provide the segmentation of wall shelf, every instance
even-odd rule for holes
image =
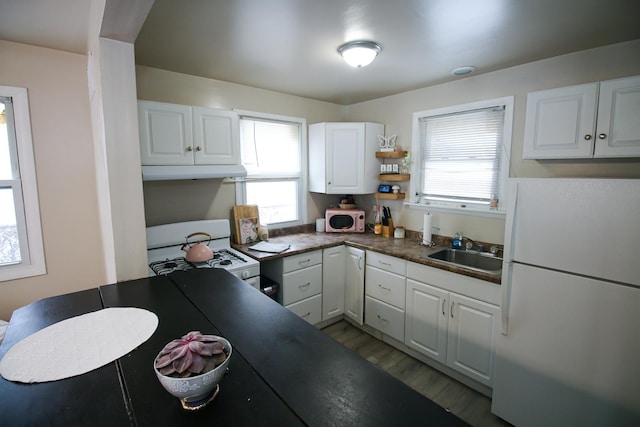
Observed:
[[[391,158],[395,159],[402,158],[406,157],[407,151],[391,151],[387,152],[377,151],[376,154],[376,158]]]
[[[375,199],[399,200],[404,200],[405,198],[405,193],[382,193],[379,192],[375,193]]]
[[[382,181],[408,181],[410,178],[410,174],[380,174],[379,179]]]

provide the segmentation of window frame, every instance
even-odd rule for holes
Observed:
[[[20,189],[21,194],[14,193],[17,225],[22,259],[20,263],[0,266],[0,282],[46,274],[46,267],[39,204],[35,162],[29,110],[28,92],[26,88],[7,86],[0,86],[0,96],[11,98],[13,114],[14,132],[14,156],[17,152],[19,179],[12,179],[9,186]]]
[[[424,201],[418,200],[419,174],[421,159],[414,157],[411,167],[411,176],[409,188],[409,197],[403,204],[409,207],[423,210],[489,217],[499,217],[504,218],[506,213],[506,198],[507,194],[506,187],[510,172],[511,145],[512,137],[514,96],[507,96],[499,98],[468,103],[426,110],[413,113],[412,122],[412,153],[416,153],[416,156],[420,156],[421,148],[420,119],[428,117],[468,112],[498,106],[504,106],[504,114],[502,151],[499,180],[500,180],[498,197],[499,201],[498,209],[492,211],[489,207],[471,206],[462,207],[459,203],[445,202],[428,204]]]
[[[299,125],[300,133],[300,138],[299,142],[300,146],[300,176],[288,174],[251,177],[235,179],[235,195],[237,204],[246,204],[246,182],[254,182],[283,181],[298,180],[298,220],[278,223],[272,223],[279,228],[284,228],[302,225],[306,224],[307,210],[308,178],[307,177],[308,172],[307,159],[307,122],[305,118],[258,112],[238,109],[233,109],[239,115],[239,119],[247,118],[267,121],[295,123]]]

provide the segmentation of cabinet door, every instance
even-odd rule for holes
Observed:
[[[640,76],[600,82],[600,87],[597,128],[594,157],[640,157]]]
[[[326,320],[330,318],[344,313],[345,297],[345,246],[341,245],[336,247],[323,249],[323,270],[322,279],[323,283],[322,296],[322,320]]]
[[[528,93],[523,150],[523,159],[582,158],[591,158],[593,154],[598,83],[587,84]]]
[[[447,354],[447,365],[483,384],[491,387],[493,382],[495,366],[495,345],[498,331],[499,307],[459,295],[451,293],[450,298],[448,335]]]
[[[138,108],[140,135],[141,159],[142,165],[193,165],[194,161],[193,150],[192,121],[192,112],[191,107],[182,105],[145,101],[138,101]]]
[[[326,139],[327,159],[326,163],[327,177],[327,194],[360,194],[364,193],[365,141],[365,123],[329,123],[326,129]]]
[[[347,245],[346,250],[345,279],[345,315],[361,325],[363,324],[364,273],[365,263],[365,254],[364,250],[358,249]]]
[[[405,344],[438,361],[445,364],[446,360],[448,313],[448,297],[449,293],[438,288],[408,279],[407,284],[406,309],[405,332]]]
[[[195,164],[240,164],[239,120],[238,116],[236,112],[199,107],[193,107],[194,140],[195,160]]]

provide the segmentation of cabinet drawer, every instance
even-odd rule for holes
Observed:
[[[404,311],[385,303],[366,296],[365,299],[365,323],[370,326],[399,341],[404,342],[404,326],[405,316]]]
[[[380,269],[386,271],[404,276],[406,273],[406,261],[402,259],[378,253],[377,252],[367,251],[366,258],[366,264]]]
[[[322,293],[322,264],[314,266],[284,274],[282,278],[283,305],[287,305],[301,300]]]
[[[286,257],[282,260],[283,264],[283,269],[282,273],[287,273],[304,268],[323,263],[322,262],[322,253],[321,249],[316,251],[308,252]]]
[[[286,306],[286,308],[311,324],[320,323],[321,319],[322,295],[316,295],[314,296],[297,302]]]
[[[367,265],[365,279],[366,294],[372,297],[393,305],[401,309],[405,309],[405,277],[377,269]]]

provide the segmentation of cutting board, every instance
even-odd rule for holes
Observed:
[[[241,242],[240,221],[242,219],[248,219],[255,218],[258,225],[260,224],[259,217],[259,211],[257,205],[235,205],[233,208],[233,222],[235,241],[238,244],[243,244],[247,242]]]

